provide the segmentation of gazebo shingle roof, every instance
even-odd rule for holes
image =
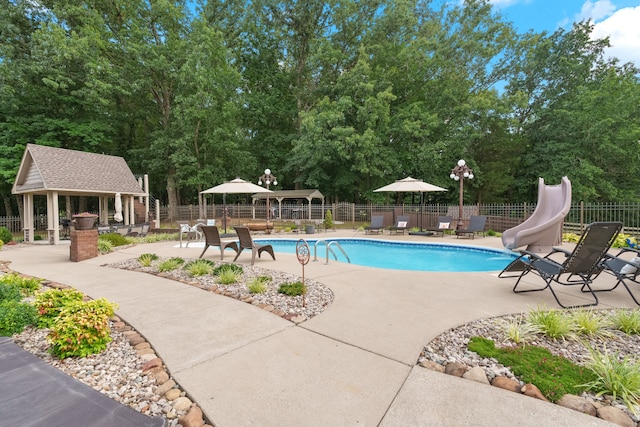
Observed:
[[[12,194],[45,194],[50,191],[56,191],[62,195],[84,194],[103,195],[112,195],[119,192],[123,195],[145,196],[145,194],[132,172],[122,157],[84,152],[33,144],[28,143],[12,190]]]

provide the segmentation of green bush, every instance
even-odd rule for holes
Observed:
[[[302,282],[299,281],[291,283],[284,283],[279,286],[278,292],[290,296],[296,296],[303,295],[306,291],[306,286]]]
[[[37,321],[37,313],[36,309],[33,305],[14,300],[8,300],[0,300],[0,336],[10,336],[14,334],[22,332],[27,325],[34,325]]]
[[[111,245],[115,247],[129,244],[132,242],[128,238],[118,233],[106,233],[98,236],[98,241],[106,241],[111,243]]]
[[[34,304],[38,313],[38,327],[43,328],[49,328],[55,323],[63,308],[68,305],[73,303],[82,301],[84,296],[81,292],[73,289],[51,289],[36,296]]]
[[[621,359],[615,354],[610,354],[606,350],[604,354],[597,351],[589,346],[590,356],[590,360],[586,365],[594,374],[597,378],[584,385],[588,390],[595,391],[597,397],[605,394],[613,396],[614,400],[620,398],[635,415],[637,415],[636,405],[640,397],[640,365],[632,358],[628,356]]]
[[[98,250],[100,254],[106,254],[112,252],[113,248],[113,246],[110,241],[101,239],[98,239]]]
[[[268,276],[258,276],[250,281],[247,286],[250,293],[254,294],[259,293],[263,293],[267,291],[267,283],[272,279]]]
[[[29,296],[34,294],[40,287],[42,280],[35,278],[27,278],[19,276],[17,273],[10,273],[8,274],[0,275],[0,284],[6,284],[13,285],[17,286],[23,296]]]
[[[13,236],[10,230],[6,227],[0,227],[0,240],[4,242],[5,243],[11,242],[13,240]]]
[[[178,268],[183,264],[184,264],[184,259],[178,257],[174,257],[169,259],[168,259],[161,262],[158,266],[158,270],[161,272],[165,272],[174,270]]]
[[[324,224],[325,229],[330,229],[334,227],[333,219],[332,218],[332,214],[331,210],[327,210],[325,214],[325,217],[323,221],[323,226]]]
[[[618,309],[613,312],[609,317],[609,321],[613,327],[627,334],[632,335],[640,334],[640,310],[636,309],[632,310]]]
[[[201,276],[213,273],[215,264],[211,261],[206,259],[199,259],[190,262],[183,267],[190,275],[195,277],[197,276]]]
[[[214,268],[213,274],[217,276],[219,276],[227,271],[231,271],[236,274],[242,274],[244,269],[240,266],[236,264],[222,264]]]
[[[23,297],[20,289],[17,284],[11,283],[0,283],[0,302],[7,301],[21,301]]]
[[[141,265],[142,266],[147,267],[151,265],[151,263],[159,258],[156,254],[148,253],[144,253],[146,254],[142,254],[138,257],[138,261]]]
[[[218,272],[217,276],[217,283],[224,284],[230,284],[237,283],[239,279],[240,274],[236,271],[232,269],[225,269]]]
[[[51,353],[62,359],[69,357],[84,357],[102,352],[111,340],[109,320],[118,306],[103,298],[86,302],[79,301],[73,302],[63,307],[56,322],[52,325],[50,334],[48,338],[52,345]]]

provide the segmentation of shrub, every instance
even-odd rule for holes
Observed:
[[[146,253],[145,254],[141,254],[138,258],[138,262],[139,262],[141,266],[147,267],[151,265],[151,263],[159,258],[156,254]]]
[[[237,283],[240,275],[241,274],[232,269],[225,269],[220,271],[216,274],[217,278],[217,282],[221,284],[230,284]]]
[[[54,324],[63,308],[68,305],[73,303],[82,301],[84,296],[81,292],[73,289],[52,289],[36,296],[34,304],[38,313],[38,327],[43,328],[49,328]]]
[[[529,323],[535,325],[543,334],[552,339],[559,339],[574,338],[576,334],[576,327],[572,318],[568,315],[561,311],[553,309],[551,310],[546,310],[543,308],[539,307],[535,310],[530,312],[528,318]]]
[[[333,219],[332,218],[332,214],[331,210],[327,210],[325,214],[325,217],[323,221],[323,226],[324,224],[325,229],[330,229],[334,227]]]
[[[258,276],[250,281],[247,286],[250,293],[254,294],[257,293],[263,293],[267,291],[267,283],[272,279],[267,276]]]
[[[637,362],[628,356],[621,360],[617,355],[608,353],[605,348],[605,353],[600,353],[588,346],[591,359],[587,364],[587,368],[591,370],[597,378],[583,385],[589,390],[595,391],[597,396],[605,394],[612,395],[614,399],[620,398],[635,415],[638,414],[636,406],[640,397],[640,366]]]
[[[112,252],[113,248],[113,246],[111,242],[107,240],[102,239],[98,239],[98,249],[99,253],[104,254],[106,254]]]
[[[541,332],[537,325],[524,321],[524,316],[520,315],[515,319],[511,321],[503,321],[503,329],[507,338],[516,344],[523,344],[530,338]]]
[[[62,359],[69,357],[83,357],[103,351],[111,340],[109,320],[118,306],[103,298],[95,300],[85,302],[77,301],[67,305],[61,310],[58,320],[52,325],[50,334],[48,338],[52,345],[51,353]]]
[[[562,236],[562,241],[565,242],[572,243],[576,243],[579,241],[580,237],[581,236],[575,233],[563,233]]]
[[[21,301],[23,297],[19,287],[13,283],[0,283],[0,302],[9,301]]]
[[[213,274],[217,276],[218,276],[222,274],[227,271],[232,271],[237,274],[242,274],[244,269],[240,266],[236,264],[222,264],[214,268]]]
[[[0,242],[0,248],[1,250],[4,245],[4,243],[1,239]]]
[[[129,244],[131,241],[126,237],[118,233],[106,233],[98,236],[98,241],[106,241],[110,242],[113,247],[115,247]]]
[[[0,227],[0,240],[5,243],[11,242],[13,240],[13,236],[10,230],[6,227]]]
[[[612,334],[605,329],[605,320],[601,314],[593,310],[576,310],[572,312],[569,312],[577,332],[583,335],[596,336],[600,336],[604,337]]]
[[[291,283],[284,283],[279,286],[278,292],[290,296],[296,296],[303,295],[306,291],[306,286],[302,282],[299,281]]]
[[[191,276],[201,276],[213,273],[214,269],[214,264],[212,261],[204,259],[200,259],[187,263],[184,268]]]
[[[33,305],[19,301],[6,299],[4,300],[0,300],[0,336],[10,336],[16,333],[22,332],[27,325],[34,325],[37,321],[37,313],[36,309]]]
[[[40,287],[42,280],[35,278],[28,278],[22,277],[15,273],[10,273],[8,274],[0,275],[0,284],[9,284],[17,286],[23,296],[29,296],[34,294]]]
[[[158,270],[161,272],[165,272],[177,269],[178,268],[183,264],[184,264],[184,259],[178,257],[174,257],[163,261],[158,265]]]
[[[615,311],[609,316],[609,320],[613,327],[627,334],[634,335],[640,333],[640,309],[628,310],[620,309]]]

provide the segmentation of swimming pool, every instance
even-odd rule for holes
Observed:
[[[354,239],[334,238],[326,241],[337,241],[349,257],[352,264],[389,269],[423,271],[456,272],[500,271],[517,256],[513,253],[493,249],[468,246],[426,243],[400,242],[369,239]],[[278,239],[254,239],[259,244],[271,244],[276,252],[289,253],[295,253],[296,244],[298,240]],[[317,256],[318,262],[326,262],[326,250],[324,242],[317,245]],[[340,250],[332,246],[338,262],[348,262]],[[315,244],[318,239],[308,239],[312,262]],[[329,254],[329,262],[335,262],[334,256]]]

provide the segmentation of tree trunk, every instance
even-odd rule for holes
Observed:
[[[176,173],[174,168],[169,168],[167,171],[167,185],[168,207],[168,218],[169,222],[174,222],[177,218],[177,210],[178,202],[176,181],[175,177],[175,173]]]

